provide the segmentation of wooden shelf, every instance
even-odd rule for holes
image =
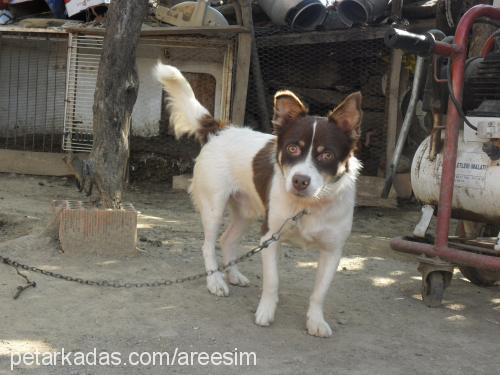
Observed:
[[[232,37],[237,34],[244,33],[250,33],[250,29],[237,25],[228,25],[230,26],[218,27],[177,27],[173,26],[169,27],[146,27],[141,30],[141,36],[152,36],[175,35],[189,35],[222,36]],[[70,33],[92,35],[104,35],[105,31],[105,28],[97,27],[83,27],[77,26],[50,28],[29,28],[20,26],[10,25],[8,26],[0,26],[0,33],[5,32],[28,33],[66,34]]]
[[[367,27],[355,27],[348,29],[325,31],[315,31],[295,33],[279,33],[268,36],[261,36],[257,38],[257,40],[259,47],[263,47],[277,45],[289,45],[312,44],[329,43],[365,40],[379,39],[383,38],[385,33],[391,26],[386,25],[381,26]]]
[[[218,27],[178,27],[174,26],[168,27],[143,27],[141,31],[141,36],[155,36],[178,35],[186,35],[225,36],[231,37],[236,34],[243,33],[248,33],[251,31],[244,27],[237,25],[228,25],[230,26]],[[67,32],[84,34],[89,35],[104,35],[106,29],[102,28],[80,27],[66,27]]]

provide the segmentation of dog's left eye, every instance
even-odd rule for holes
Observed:
[[[317,158],[318,161],[329,161],[333,159],[334,157],[333,153],[327,151],[318,155]]]
[[[286,149],[288,153],[294,156],[296,156],[300,155],[301,151],[300,147],[295,144],[289,144]]]

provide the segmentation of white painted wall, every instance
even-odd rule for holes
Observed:
[[[18,39],[0,45],[0,135],[15,128],[18,134],[41,134],[53,132],[63,133],[64,110],[66,91],[66,75],[67,51],[65,43],[60,43],[49,52],[49,44],[42,44],[38,41],[25,41]],[[159,59],[165,57],[166,46],[140,45],[137,51],[137,58],[139,81],[139,91],[132,117],[132,134],[145,137],[158,136],[161,113],[162,88],[152,74],[153,69]],[[219,116],[221,112],[223,81],[222,69],[225,57],[223,49],[174,47],[168,62],[187,72],[211,74],[216,79],[215,108],[215,115]],[[70,76],[68,88],[68,98],[74,101],[74,105],[69,107],[74,113],[71,123],[75,126],[85,128],[88,133],[92,133],[92,110],[97,72],[97,64],[90,64],[78,70],[76,83]],[[101,51],[97,48],[86,48],[82,53],[94,55],[97,60]]]

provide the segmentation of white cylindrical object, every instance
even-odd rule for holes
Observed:
[[[492,161],[482,150],[482,142],[463,142],[463,133],[460,133],[457,157],[457,164],[452,207],[454,217],[464,219],[482,222],[500,223],[500,161]],[[425,204],[437,205],[439,200],[439,194],[443,155],[441,153],[437,155],[434,161],[429,160],[430,136],[421,143],[414,156],[411,171],[411,177],[412,187],[416,198]]]

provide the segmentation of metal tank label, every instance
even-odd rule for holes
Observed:
[[[457,161],[455,175],[455,186],[476,189],[484,189],[487,170],[489,166],[489,161],[487,156],[483,153],[464,152],[459,154]],[[441,179],[442,165],[442,158],[439,158],[439,165],[438,172],[436,175],[437,182],[439,183]]]

